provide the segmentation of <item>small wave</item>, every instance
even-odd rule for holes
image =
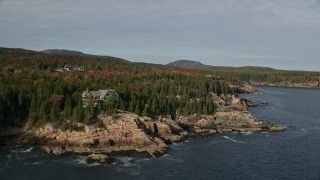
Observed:
[[[32,151],[34,147],[30,147],[30,148],[24,151],[21,151],[26,153],[27,152],[31,152]]]
[[[251,135],[253,133],[251,132],[243,132],[240,134],[247,136],[247,135]]]
[[[79,164],[87,164],[84,158],[82,157],[80,157],[78,158],[71,162],[73,162]]]
[[[126,157],[119,157],[117,158],[120,162],[121,165],[125,167],[130,167],[135,166],[137,165],[133,163],[134,158],[125,156]]]
[[[174,158],[172,154],[168,153],[158,158],[158,160],[163,161],[161,160],[166,160],[164,161],[169,160],[174,160]]]
[[[307,133],[307,130],[303,128],[300,130],[305,133]]]
[[[30,164],[34,165],[41,165],[43,163],[40,161],[36,162]]]
[[[170,158],[172,155],[168,153],[167,153],[163,155],[158,158],[159,159]],[[149,159],[150,159],[150,158],[149,157]]]
[[[42,165],[42,162],[40,161],[36,161],[38,162],[28,163],[23,163],[26,165]]]
[[[126,163],[130,163],[133,159],[133,157],[123,156],[125,157],[121,157],[117,158],[117,159],[126,164]]]
[[[234,142],[242,143],[246,143],[245,142],[236,140],[231,138],[227,136],[221,136],[224,137],[226,139],[230,140]]]
[[[161,161],[172,161],[174,163],[181,163],[185,161],[181,159],[179,159],[171,155],[166,155],[168,156],[162,156],[158,159]]]
[[[177,148],[185,146],[185,143],[180,142],[178,143],[172,143],[170,146]]]
[[[151,161],[153,159],[149,158],[142,158],[137,160],[135,161],[137,162],[142,162]]]
[[[32,151],[34,147],[31,147],[25,150],[21,149],[17,150],[11,150],[11,152],[16,153],[27,153]]]
[[[69,164],[76,165],[90,166],[96,164],[94,163],[90,165],[88,164],[83,156],[76,156],[76,158],[72,160],[66,162]]]

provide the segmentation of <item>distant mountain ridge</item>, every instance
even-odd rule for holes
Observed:
[[[168,66],[180,68],[195,69],[208,69],[213,68],[213,66],[207,65],[204,64],[198,61],[186,60],[179,60],[166,64]]]
[[[84,56],[95,57],[103,59],[111,59],[126,63],[131,63],[130,61],[120,58],[111,56],[97,55],[86,54],[82,52],[73,50],[59,49],[49,49],[41,51],[38,52],[48,54],[61,55],[80,56]]]
[[[234,71],[251,71],[249,70],[258,71],[270,71],[275,70],[275,69],[267,67],[251,66],[234,67],[232,66],[218,66],[206,65],[198,61],[186,60],[179,60],[166,64],[166,66],[178,68],[192,69],[205,70],[215,70]]]
[[[85,55],[85,54],[79,51],[70,50],[60,49],[46,49],[48,50],[39,51],[42,53],[50,54],[65,55]]]
[[[232,66],[217,66],[207,65],[202,63],[198,61],[190,60],[180,60],[174,61],[164,65],[160,64],[151,63],[143,62],[134,62],[126,60],[121,58],[110,56],[98,55],[86,54],[82,52],[73,50],[59,49],[49,49],[41,51],[37,51],[24,49],[20,48],[12,48],[0,47],[0,52],[2,51],[23,52],[34,53],[38,52],[46,54],[51,54],[65,56],[82,56],[95,57],[101,59],[110,59],[121,62],[126,63],[130,63],[138,66],[151,67],[173,68],[195,69],[200,70],[210,70],[231,71],[251,71],[262,72],[277,71],[277,69],[267,67],[251,66],[234,67]]]

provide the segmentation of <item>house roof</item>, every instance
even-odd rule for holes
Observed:
[[[119,96],[119,95],[115,90],[111,89],[106,89],[106,90],[90,91],[85,91],[82,93],[82,97],[84,98],[89,96],[90,95],[95,98],[95,97],[99,97],[101,98],[107,96]]]
[[[107,96],[106,95],[108,92],[108,90],[99,90],[100,94],[101,97]]]
[[[99,91],[90,91],[91,95],[94,97],[100,97],[101,96],[101,92]]]

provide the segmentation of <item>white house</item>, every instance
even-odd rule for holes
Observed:
[[[105,89],[107,90],[90,91],[87,90],[82,93],[82,99],[84,103],[84,107],[86,107],[87,103],[87,101],[91,99],[96,101],[95,105],[96,105],[98,101],[105,101],[107,97],[115,97],[113,98],[118,99],[119,97],[119,95],[115,90],[111,89]]]

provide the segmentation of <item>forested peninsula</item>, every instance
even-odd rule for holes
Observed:
[[[248,107],[252,106],[252,102],[237,97],[237,93],[260,93],[248,84],[266,85],[260,82],[267,82],[267,85],[283,83],[304,84],[310,86],[319,87],[318,81],[319,73],[311,72],[288,72],[268,70],[264,71],[258,68],[243,69],[215,68],[187,68],[132,62],[119,58],[107,56],[97,56],[62,50],[49,50],[41,52],[21,49],[0,48],[0,112],[1,144],[35,144],[41,146],[43,151],[53,154],[98,154],[102,156],[94,157],[90,156],[93,161],[110,162],[105,156],[124,153],[144,153],[154,157],[166,153],[169,149],[168,144],[182,141],[191,136],[204,136],[234,131],[241,132],[282,131],[284,127],[256,119],[248,111]]]

